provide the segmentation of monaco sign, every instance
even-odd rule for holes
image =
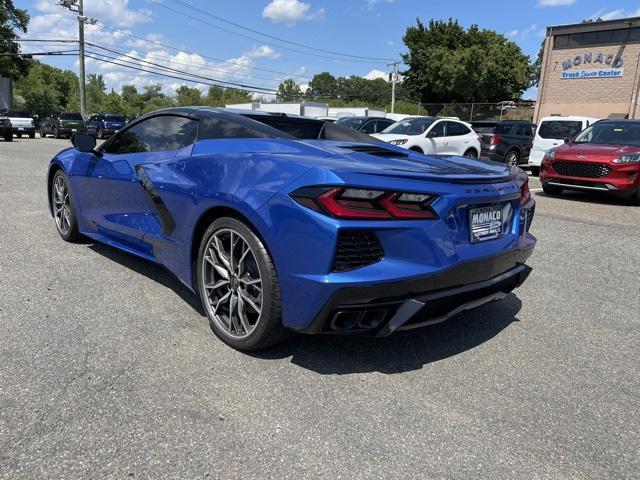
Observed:
[[[610,53],[595,53],[589,52],[582,55],[577,55],[572,58],[562,61],[562,66],[563,70],[560,74],[560,79],[576,79],[599,78],[618,78],[623,77],[624,71],[622,67],[624,62],[622,58]],[[576,67],[594,67],[591,69],[586,69],[572,70]],[[605,67],[599,69],[596,67]]]

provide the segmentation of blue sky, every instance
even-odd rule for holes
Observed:
[[[234,2],[209,0],[85,0],[86,14],[99,20],[99,26],[87,27],[87,40],[113,51],[94,49],[110,56],[132,61],[131,57],[221,80],[272,89],[284,78],[292,77],[304,85],[314,73],[329,71],[336,75],[382,76],[387,71],[386,62],[343,57],[335,59],[333,54],[313,51],[247,31],[202,13],[207,12],[258,32],[316,48],[363,57],[398,59],[403,50],[402,37],[407,27],[419,16],[422,20],[456,18],[465,26],[474,24],[500,32],[519,44],[524,52],[535,59],[546,26],[578,22],[584,19],[600,17],[606,19],[640,15],[640,1],[614,0],[606,4],[596,0],[486,0],[482,2],[467,0],[449,1],[427,0],[238,0]],[[77,27],[72,14],[56,4],[57,0],[15,0],[16,6],[28,9],[31,15],[31,27],[25,38],[76,39]],[[87,73],[103,73],[109,87],[119,90],[121,84],[132,83],[142,86],[151,83],[160,83],[168,90],[187,82],[174,79],[162,78],[120,66],[88,59]],[[44,57],[47,62],[63,67],[78,68],[74,57]],[[25,50],[55,50],[73,48],[67,46],[25,44]],[[192,5],[201,11],[186,8],[178,3]],[[527,97],[535,96],[535,91],[529,91]],[[169,9],[183,11],[184,15]]]

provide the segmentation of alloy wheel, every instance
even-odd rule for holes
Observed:
[[[262,310],[262,279],[255,255],[246,239],[234,229],[224,228],[214,232],[206,245],[202,259],[202,275],[200,279],[202,290],[206,294],[205,305],[211,318],[222,332],[235,339],[247,338],[257,327]]]
[[[57,176],[54,182],[53,189],[53,199],[54,217],[58,228],[63,235],[69,234],[71,227],[71,208],[69,196],[69,190],[66,182],[64,176]]]
[[[506,163],[509,167],[516,166],[517,166],[518,158],[518,154],[512,151],[508,154],[506,159]]]

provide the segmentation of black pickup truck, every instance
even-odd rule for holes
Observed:
[[[527,164],[533,141],[536,125],[528,121],[512,120],[506,120],[504,121],[476,121],[471,123],[474,130],[479,136],[481,141],[481,156],[496,161],[514,165]]]

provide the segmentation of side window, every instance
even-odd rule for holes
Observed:
[[[444,137],[445,135],[445,122],[439,122],[430,129],[427,135],[427,136],[433,138]]]
[[[117,154],[164,151],[179,149],[194,142],[197,135],[197,121],[177,116],[164,115],[150,118],[139,123],[115,136],[113,140],[105,149],[106,153]]]
[[[375,121],[369,121],[359,130],[362,132],[368,134],[377,133],[377,122]]]
[[[447,122],[447,136],[461,136],[469,134],[470,130],[464,125],[460,123],[456,122]]]
[[[377,123],[377,131],[376,133],[382,132],[385,129],[394,123],[396,123],[395,122],[388,120],[379,120]]]

